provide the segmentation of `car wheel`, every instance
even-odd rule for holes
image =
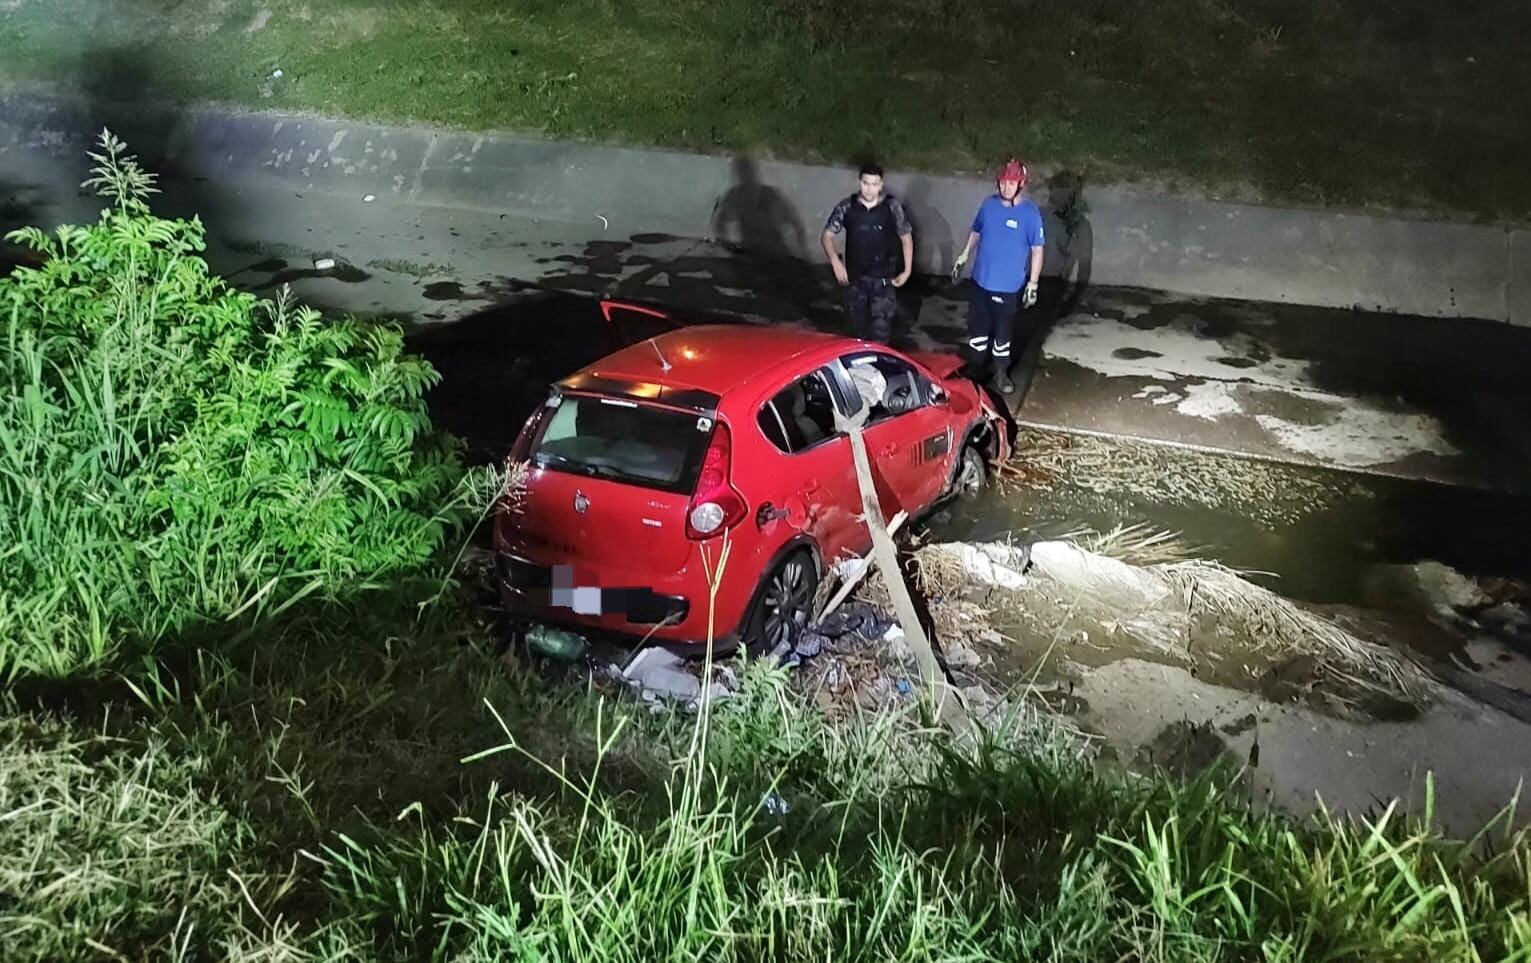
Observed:
[[[988,480],[988,465],[982,453],[976,445],[968,444],[962,451],[954,486],[955,494],[963,500],[974,500],[986,489]]]
[[[745,641],[747,650],[754,655],[770,654],[783,647],[792,649],[812,618],[818,582],[818,573],[811,557],[805,552],[798,551],[782,560],[770,573],[760,591],[749,620]]]

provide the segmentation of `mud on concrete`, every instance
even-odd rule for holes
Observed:
[[[1455,832],[1472,832],[1510,802],[1531,766],[1531,696],[1473,674],[1474,685],[1460,684],[1461,670],[1408,646],[1395,630],[1407,624],[1450,635],[1447,621],[1427,622],[1402,610],[1298,606],[1250,585],[1248,606],[1202,605],[1189,593],[1160,592],[1175,581],[1138,580],[1151,573],[1167,577],[1180,565],[1136,566],[1044,541],[1027,546],[931,544],[918,553],[938,638],[965,657],[952,667],[957,684],[999,697],[1040,699],[1064,722],[1099,742],[1106,758],[1135,771],[1162,769],[1183,777],[1220,764],[1235,772],[1253,802],[1304,814],[1324,803],[1358,815],[1393,798],[1416,808],[1425,797],[1427,773],[1435,781],[1437,814]],[[1454,606],[1450,617],[1481,626],[1484,610],[1503,621],[1518,619],[1520,603],[1500,601],[1489,607]],[[1484,685],[1496,685],[1509,701],[1483,700]],[[1417,605],[1437,607],[1442,595],[1413,596]],[[1415,567],[1399,566],[1399,576],[1406,583]],[[1488,583],[1502,594],[1512,582]],[[1075,557],[1058,565],[1060,550]]]

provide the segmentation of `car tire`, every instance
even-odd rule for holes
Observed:
[[[747,652],[754,656],[769,655],[785,642],[789,650],[794,647],[803,630],[812,620],[819,579],[818,572],[810,552],[799,550],[791,553],[776,564],[761,584],[748,616],[743,640]]]
[[[987,489],[989,470],[987,461],[977,445],[970,443],[963,448],[958,464],[953,484],[953,493],[963,501],[974,501]]]

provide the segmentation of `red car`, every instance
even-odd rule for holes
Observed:
[[[907,355],[880,345],[814,332],[767,326],[700,326],[675,330],[624,348],[560,381],[522,430],[509,457],[512,464],[527,462],[525,484],[501,504],[493,528],[500,592],[517,616],[595,634],[647,637],[672,643],[744,644],[767,651],[792,640],[811,617],[816,587],[829,564],[870,548],[848,437],[836,430],[835,414],[860,411],[863,396],[873,395],[864,435],[885,517],[904,509],[915,518],[949,496],[983,487],[989,460],[1008,457],[1007,423],[975,383],[957,374],[959,358],[937,354]],[[712,597],[708,572],[717,572],[726,534],[730,549]]]

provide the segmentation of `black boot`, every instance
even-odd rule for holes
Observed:
[[[1015,386],[1008,373],[1008,360],[1004,361],[997,361],[995,369],[994,380],[995,386],[1004,394],[1010,394],[1014,392]]]

